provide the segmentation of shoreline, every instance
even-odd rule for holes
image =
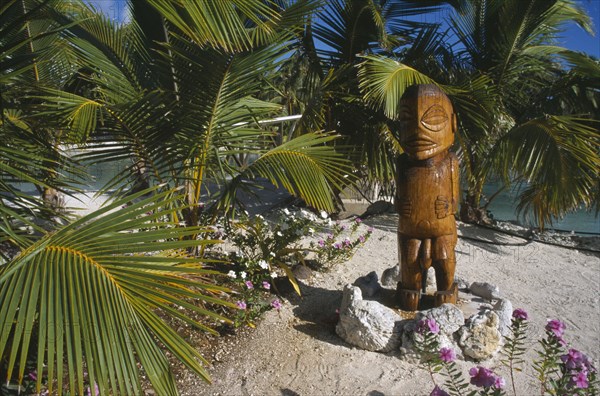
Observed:
[[[415,364],[401,359],[398,350],[386,354],[361,350],[346,343],[335,334],[336,310],[340,306],[343,286],[374,270],[381,279],[382,271],[397,264],[396,232],[397,216],[392,213],[364,218],[363,224],[374,228],[374,233],[362,248],[348,261],[335,266],[327,272],[315,272],[312,277],[301,282],[302,297],[287,294],[281,311],[269,311],[259,320],[255,329],[243,329],[236,334],[219,338],[216,349],[205,357],[211,362],[210,373],[213,379],[213,385],[203,384],[185,371],[177,373],[179,388],[184,395],[297,395],[308,396],[325,394],[336,395],[428,395],[433,388],[429,374]],[[544,244],[536,241],[523,242],[522,238],[466,224],[459,223],[459,236],[481,238],[485,243],[459,238],[457,246],[457,276],[469,282],[488,282],[498,286],[502,295],[511,301],[514,308],[523,308],[530,313],[530,342],[525,358],[528,363],[536,358],[537,342],[548,319],[560,319],[567,324],[566,339],[570,346],[588,354],[598,368],[600,336],[600,254]],[[517,387],[519,394],[538,394],[539,389],[534,372],[528,364],[523,373],[517,373]],[[468,369],[480,364],[495,370],[509,380],[497,357],[485,362],[460,361],[458,366],[468,380]]]

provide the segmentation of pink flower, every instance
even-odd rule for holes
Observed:
[[[583,355],[578,351],[574,349],[569,349],[568,354],[563,355],[560,357],[562,361],[568,369],[574,369],[580,367],[583,361]]]
[[[428,327],[430,332],[434,334],[435,334],[439,333],[440,329],[439,326],[435,320],[436,319],[431,318],[426,320],[427,327]]]
[[[449,394],[440,388],[436,385],[430,394],[430,396],[449,396]]]
[[[332,246],[336,249],[341,249],[342,246],[341,243],[337,242]]]
[[[431,332],[433,334],[437,334],[440,330],[438,325],[435,319],[431,318],[429,319],[424,319],[418,322],[417,328],[417,332],[421,334],[422,334],[427,331]]]
[[[356,217],[355,222],[359,224],[362,223],[362,219],[361,218],[357,218]]]
[[[503,377],[497,376],[495,378],[494,384],[494,388],[498,389],[502,389],[505,387],[506,383],[505,379]]]
[[[360,235],[359,237],[359,241],[362,243],[366,242],[365,241],[365,237],[364,235]]]
[[[471,375],[470,383],[478,387],[488,388],[496,384],[496,378],[492,371],[484,367],[478,366],[479,367],[474,367],[469,370],[470,377]]]
[[[439,352],[439,356],[441,360],[448,363],[453,361],[456,357],[456,355],[453,349],[444,347],[445,348],[441,348]]]
[[[574,386],[577,388],[583,389],[588,388],[589,385],[587,377],[587,373],[586,371],[582,371],[577,373],[571,377],[570,385]]]
[[[556,338],[560,341],[565,342],[562,338],[564,331],[566,327],[564,323],[557,319],[551,319],[553,320],[549,320],[545,328],[548,331],[553,333]]]
[[[96,383],[94,383],[94,393],[93,395],[97,396],[100,394],[98,384]],[[86,390],[86,396],[92,396],[92,392],[90,387],[89,386]]]
[[[276,299],[271,302],[271,305],[274,309],[279,310],[282,306],[281,302],[277,299]]]
[[[350,247],[351,245],[351,241],[347,238],[346,238],[343,243],[344,243],[345,248],[346,247]]]
[[[369,227],[367,230],[367,231],[369,234],[374,232],[374,228],[373,227]]]
[[[524,320],[528,320],[528,313],[524,310],[519,308],[519,309],[514,310],[512,316],[515,319]]]
[[[253,289],[254,287],[252,282],[250,281],[246,281],[245,284],[248,289]]]
[[[269,290],[271,286],[269,282],[267,281],[263,281],[262,283],[262,287],[267,290]]]
[[[328,240],[333,240],[334,238],[333,234],[328,234],[327,237]]]
[[[245,310],[247,307],[246,303],[242,301],[237,301],[236,304],[237,308],[241,310]]]
[[[318,241],[318,245],[321,247],[324,247],[325,245],[325,241],[321,239]]]

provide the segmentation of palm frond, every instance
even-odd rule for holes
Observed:
[[[173,308],[181,306],[219,320],[226,320],[202,306],[190,305],[185,299],[192,298],[209,303],[228,305],[212,295],[225,290],[201,279],[210,272],[198,260],[184,255],[185,249],[215,243],[212,241],[186,238],[203,231],[196,227],[180,227],[165,220],[163,209],[181,198],[168,191],[143,198],[149,191],[143,191],[124,200],[113,203],[39,240],[0,270],[0,295],[4,304],[0,316],[0,324],[4,330],[0,338],[0,355],[7,359],[9,381],[16,371],[18,382],[22,380],[30,347],[37,350],[36,367],[39,374],[47,367],[49,392],[63,393],[65,385],[71,393],[83,394],[86,386],[97,384],[102,394],[141,394],[140,364],[158,394],[176,394],[175,382],[160,344],[201,377],[208,380],[208,375],[202,366],[203,358],[158,316],[158,309],[192,326],[208,329]],[[42,375],[38,375],[36,392],[40,392]],[[36,330],[37,340],[30,337]],[[142,199],[127,206],[135,198]],[[62,382],[68,376],[68,385]]]
[[[162,1],[156,0],[146,0],[156,9],[171,23],[200,46],[216,48],[221,48],[229,52],[249,50],[257,45],[264,45],[269,38],[276,33],[275,25],[281,18],[281,10],[276,7],[276,3],[270,0],[266,1],[236,0],[225,2],[217,2],[206,0],[193,0],[186,3],[184,8],[180,2],[173,0]],[[248,20],[254,26],[251,30],[247,25]]]
[[[590,207],[593,202],[594,192],[599,177],[600,161],[600,137],[597,126],[590,125],[589,121],[568,116],[549,116],[544,118],[533,119],[514,128],[500,140],[490,157],[496,159],[495,166],[506,178],[510,177],[520,182],[526,183],[526,189],[520,197],[517,209],[519,213],[531,213],[541,227],[552,222],[552,217],[558,218],[570,211],[578,209],[580,205]]]
[[[350,182],[351,169],[348,161],[327,144],[340,137],[338,135],[309,133],[293,139],[262,154],[226,186],[215,205],[215,210],[226,211],[233,209],[236,202],[237,191],[249,179],[260,177],[266,178],[276,187],[281,186],[293,195],[302,198],[309,206],[332,212],[335,207],[333,200],[334,189],[341,191],[342,187]]]
[[[429,77],[410,67],[395,60],[389,58],[378,56],[364,56],[365,61],[359,65],[359,70],[358,75],[360,88],[363,93],[364,100],[371,103],[376,107],[381,107],[388,118],[395,119],[398,117],[398,109],[399,101],[406,88],[415,84],[426,84],[435,83]]]

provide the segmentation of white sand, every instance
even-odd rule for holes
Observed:
[[[188,373],[178,380],[180,391],[186,395],[428,395],[434,386],[424,369],[400,359],[397,352],[385,354],[361,350],[345,343],[335,334],[336,310],[340,306],[343,286],[373,270],[379,274],[397,263],[396,234],[396,215],[383,215],[364,220],[365,224],[375,227],[373,235],[351,260],[335,267],[328,273],[318,273],[302,287],[302,298],[290,297],[279,312],[270,310],[259,323],[258,327],[224,339],[220,351],[207,359],[213,359],[214,366],[210,370],[214,383],[208,386]],[[533,242],[522,246],[524,240],[496,232],[460,224],[459,234],[515,245],[503,246],[460,239],[457,246],[457,275],[469,281],[485,281],[498,285],[502,294],[513,303],[514,308],[524,308],[530,315],[531,347],[527,355],[529,359],[536,356],[537,342],[548,318],[559,318],[567,324],[566,339],[570,346],[585,352],[597,364],[600,357],[600,255]],[[517,374],[518,395],[539,394],[539,386],[530,368]],[[481,363],[507,378],[507,371],[497,360]],[[465,375],[475,362],[460,362]],[[438,383],[443,383],[443,378],[437,377]]]

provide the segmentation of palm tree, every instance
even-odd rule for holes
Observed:
[[[48,392],[62,394],[64,385],[73,393],[84,394],[86,387],[97,385],[100,393],[141,394],[140,366],[158,393],[167,395],[177,393],[168,361],[158,342],[191,370],[208,380],[208,374],[202,366],[206,361],[158,315],[159,311],[200,330],[215,332],[173,307],[182,307],[220,321],[229,320],[213,313],[206,304],[232,305],[219,299],[218,294],[227,290],[210,283],[206,277],[214,272],[206,269],[200,260],[184,253],[188,247],[211,245],[214,241],[185,238],[205,230],[195,227],[180,227],[165,219],[164,209],[176,204],[178,197],[167,191],[128,205],[134,198],[142,198],[143,191],[82,218],[32,244],[16,258],[0,269],[0,295],[4,304],[0,313],[0,324],[4,330],[0,339],[0,353],[3,363],[2,371],[8,381],[15,376],[19,384],[28,370],[37,372],[36,393],[40,392],[43,380],[47,382]],[[34,366],[28,367],[27,361],[36,355]]]
[[[29,356],[36,356],[33,367],[38,373],[36,388],[39,393],[44,372],[50,391],[84,394],[86,385],[97,385],[101,393],[141,394],[140,378],[143,371],[159,394],[176,394],[173,376],[162,350],[166,348],[192,370],[208,381],[202,358],[156,314],[160,312],[204,331],[210,330],[172,307],[182,306],[216,320],[228,320],[211,312],[213,304],[230,305],[218,298],[225,290],[205,278],[216,274],[203,267],[203,260],[188,254],[213,242],[196,236],[206,234],[206,229],[197,226],[200,202],[218,184],[217,193],[208,202],[215,211],[227,212],[234,208],[237,191],[258,176],[267,178],[318,208],[332,210],[331,189],[349,172],[347,162],[328,145],[337,136],[316,132],[299,137],[274,148],[271,134],[259,128],[258,120],[281,113],[281,107],[256,99],[264,76],[278,64],[283,44],[298,21],[312,9],[312,1],[300,1],[283,8],[278,2],[239,0],[226,4],[197,0],[182,10],[176,2],[150,2],[163,28],[162,35],[150,36],[136,21],[123,25],[113,23],[82,4],[26,0],[55,26],[53,40],[58,40],[66,67],[48,61],[52,79],[42,73],[19,100],[12,98],[26,83],[14,78],[34,69],[40,51],[25,48],[33,40],[18,36],[33,19],[34,13],[13,10],[21,1],[15,0],[2,8],[2,84],[15,87],[1,93],[5,109],[1,133],[15,144],[0,148],[1,171],[19,181],[28,181],[42,187],[60,185],[52,177],[48,183],[39,169],[58,176],[71,165],[63,157],[43,156],[35,143],[56,151],[57,143],[86,141],[93,150],[77,159],[90,163],[132,158],[131,166],[106,186],[104,191],[115,189],[115,202],[70,224],[47,231],[37,226],[35,238],[21,238],[15,220],[34,223],[7,203],[8,198],[31,216],[39,214],[26,205],[33,199],[3,182],[2,211],[2,241],[12,241],[22,251],[0,269],[1,325],[4,330],[0,339],[1,371],[8,381],[22,382]],[[256,154],[253,164],[237,162],[239,154]],[[20,65],[8,50],[27,49]],[[206,15],[218,15],[208,26],[204,24]],[[53,135],[41,135],[42,127]],[[188,226],[182,226],[182,213]]]
[[[31,220],[33,214],[39,219],[49,219],[57,215],[55,203],[31,195],[26,189],[36,189],[43,198],[49,197],[51,191],[65,191],[65,187],[73,187],[69,180],[54,171],[63,163],[69,164],[75,171],[74,163],[64,156],[56,145],[52,130],[44,127],[44,123],[29,116],[36,103],[26,98],[25,94],[31,91],[42,80],[52,85],[56,83],[50,61],[57,57],[57,51],[48,51],[49,46],[55,44],[60,26],[46,17],[52,10],[49,0],[41,2],[11,0],[2,6],[0,15],[0,138],[3,143],[0,148],[0,243],[4,248],[1,253],[7,259],[8,246],[24,247],[31,236],[27,229],[37,232],[43,231],[39,223]]]
[[[134,164],[105,189],[127,186],[126,179],[131,173],[139,173],[148,185],[165,183],[169,186],[186,186],[190,208],[185,215],[186,223],[197,224],[199,203],[216,183],[221,197],[210,202],[213,208],[233,208],[220,202],[234,200],[237,189],[246,185],[247,176],[261,176],[303,198],[308,204],[321,209],[332,210],[331,187],[340,183],[348,168],[344,159],[323,144],[333,139],[332,135],[313,134],[311,139],[287,142],[285,148],[272,149],[271,136],[259,127],[258,120],[281,114],[280,106],[257,99],[258,93],[264,90],[264,76],[275,70],[285,50],[282,44],[294,31],[292,23],[311,9],[311,2],[294,2],[292,6],[268,11],[277,13],[281,26],[244,19],[248,16],[230,12],[229,8],[212,10],[213,2],[197,1],[198,11],[190,6],[184,10],[169,2],[151,2],[167,30],[167,40],[154,43],[154,50],[148,52],[143,27],[134,20],[126,26],[117,26],[99,16],[92,17],[83,7],[78,12],[90,18],[76,26],[81,30],[74,39],[81,70],[92,70],[87,74],[80,73],[79,78],[94,87],[90,96],[54,91],[50,91],[42,98],[46,106],[59,110],[69,128],[82,127],[95,130],[89,145],[96,150],[84,159],[88,161],[113,161],[118,159],[135,158]],[[224,18],[232,19],[225,25],[234,30],[245,23],[247,32],[223,46],[219,39],[218,24],[215,28],[216,36],[204,36],[202,14],[209,11],[224,12]],[[299,165],[314,178],[314,182],[305,183],[290,174]],[[238,156],[248,153],[257,154],[258,160],[250,165],[237,162]],[[117,144],[106,144],[107,135]]]
[[[484,219],[485,206],[481,203],[483,184],[492,177],[501,178],[507,187],[514,183],[526,183],[519,197],[519,212],[532,215],[540,226],[580,206],[592,207],[597,189],[599,157],[597,127],[593,125],[598,113],[593,101],[598,94],[598,63],[585,56],[553,45],[565,23],[574,22],[590,31],[589,17],[571,1],[483,1],[473,0],[462,5],[450,20],[451,29],[457,41],[454,45],[447,44],[448,36],[438,31],[423,32],[416,44],[421,50],[420,60],[409,56],[414,47],[406,49],[397,59],[369,58],[361,67],[361,77],[366,99],[372,99],[376,105],[383,106],[391,118],[397,117],[395,104],[406,86],[416,81],[432,81],[444,86],[454,101],[461,121],[459,149],[467,184],[462,211],[463,219],[472,221]],[[569,92],[577,86],[585,93],[573,101]],[[565,61],[574,66],[570,72],[565,71]]]
[[[296,126],[295,135],[319,128],[334,130],[345,138],[336,143],[352,161],[355,172],[368,190],[373,183],[388,189],[394,180],[395,166],[393,159],[399,149],[392,136],[388,120],[381,109],[371,107],[363,101],[358,78],[358,65],[364,61],[363,57],[374,54],[389,55],[397,48],[412,42],[414,33],[427,24],[418,22],[418,16],[427,12],[434,12],[449,1],[369,0],[336,0],[327,2],[307,19],[302,30],[291,44],[292,54],[277,73],[288,73],[277,77],[279,91],[289,107],[302,114],[300,122]],[[460,1],[451,1],[458,6]]]

